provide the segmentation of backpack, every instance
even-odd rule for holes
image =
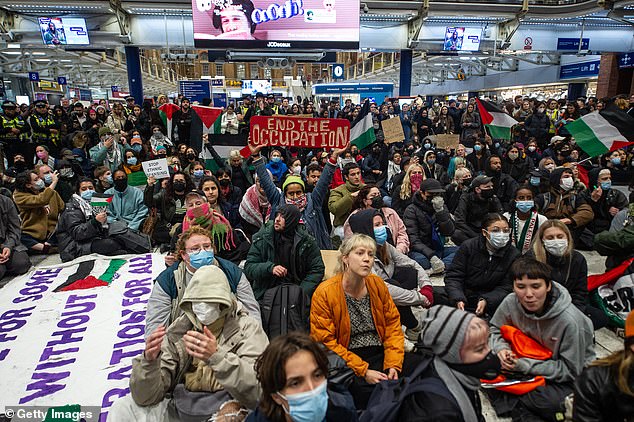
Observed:
[[[308,333],[310,329],[309,321],[310,309],[310,299],[304,292],[302,288],[295,284],[285,283],[269,289],[265,293],[260,303],[263,327],[270,340],[280,335],[284,335],[292,331],[299,331]]]
[[[543,198],[544,198],[544,202],[542,206],[540,207],[539,212],[543,214],[548,207],[552,201],[551,194],[550,192],[545,192]],[[570,203],[572,207],[572,208],[576,210],[576,203],[577,195],[573,193],[570,197]]]
[[[459,406],[442,380],[435,376],[420,377],[430,366],[434,360],[433,356],[427,356],[410,375],[399,379],[380,382],[374,389],[370,397],[366,411],[360,417],[360,422],[370,422],[375,421],[388,422],[400,420],[410,421],[414,414],[417,421],[427,421],[450,420],[443,417],[450,416],[439,413],[439,409],[426,415],[420,414],[421,409],[432,407],[434,403],[439,404],[449,401],[452,405],[452,409],[457,409],[458,414],[460,414]],[[453,410],[450,414],[457,414]]]

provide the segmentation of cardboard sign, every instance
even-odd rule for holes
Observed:
[[[324,277],[323,280],[326,280],[336,275],[335,271],[340,253],[338,250],[320,250],[321,254],[325,267]]]
[[[143,169],[147,177],[153,177],[157,179],[169,178],[169,174],[167,162],[167,159],[163,158],[154,160],[147,161],[142,163]]]
[[[250,134],[249,143],[253,146],[271,146],[309,148],[347,148],[350,138],[350,122],[345,119],[306,118],[294,116],[253,116],[250,120]]]
[[[436,144],[436,148],[440,149],[444,149],[448,147],[451,149],[456,149],[459,143],[460,139],[460,135],[456,134],[439,134],[437,135],[433,135],[427,136],[431,141]]]
[[[405,140],[402,124],[400,118],[396,117],[381,121],[381,125],[385,139],[385,143],[390,143],[401,142]]]

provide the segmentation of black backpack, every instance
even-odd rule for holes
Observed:
[[[287,283],[268,289],[265,293],[260,303],[263,327],[270,340],[280,335],[284,335],[292,331],[299,331],[308,333],[310,330],[309,320],[310,312],[310,299],[298,285]]]

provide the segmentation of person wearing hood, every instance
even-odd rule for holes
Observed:
[[[510,241],[510,231],[507,219],[498,213],[490,213],[483,220],[481,232],[477,237],[466,241],[460,246],[446,272],[444,280],[446,286],[434,289],[434,294],[438,303],[452,306],[474,312],[479,316],[492,315],[504,298],[512,290],[508,277],[508,271],[512,263],[520,256],[520,252],[513,245]]]
[[[471,167],[473,173],[478,174],[482,174],[486,172],[488,162],[488,158],[491,154],[491,153],[487,146],[487,143],[477,138],[472,141],[473,151],[467,155],[466,159]]]
[[[260,182],[257,173],[254,176],[254,184],[248,188],[240,203],[239,212],[242,223],[243,230],[249,239],[268,221],[271,215],[271,205],[263,188]],[[266,176],[272,181],[272,176],[268,170],[266,170]],[[280,189],[276,187],[274,188],[279,190]]]
[[[130,395],[115,401],[109,413],[109,421],[134,420],[138,421],[179,420],[189,415],[179,413],[179,400],[186,396],[189,403],[198,402],[194,409],[202,421],[228,413],[245,414],[256,407],[260,391],[254,366],[256,360],[266,349],[269,341],[260,325],[241,310],[230,288],[228,280],[221,269],[213,265],[204,267],[195,273],[185,290],[180,307],[183,313],[168,327],[161,325],[147,337],[145,350],[142,355],[134,359],[130,381]]]
[[[422,319],[422,335],[417,345],[420,351],[428,355],[433,359],[430,365],[421,376],[439,379],[444,384],[447,394],[453,397],[452,401],[444,395],[434,394],[432,402],[427,393],[412,394],[405,399],[399,411],[399,421],[416,420],[422,416],[428,416],[423,420],[431,420],[435,419],[470,422],[485,422],[479,392],[481,379],[493,380],[500,372],[501,366],[499,359],[489,346],[489,326],[485,321],[468,312],[441,305],[435,305],[426,311]]]
[[[345,164],[342,170],[342,174],[345,180],[344,184],[330,191],[328,202],[328,206],[330,211],[334,217],[333,223],[335,235],[343,238],[343,225],[349,216],[352,209],[352,203],[354,199],[358,194],[359,190],[364,186],[361,175],[361,170],[359,165],[355,162]]]
[[[319,248],[326,250],[332,249],[332,244],[327,230],[323,210],[323,203],[327,200],[328,191],[335,169],[337,159],[342,150],[334,150],[312,192],[306,192],[305,182],[298,176],[290,176],[285,179],[282,185],[282,192],[279,191],[271,179],[259,152],[262,147],[252,148],[253,161],[259,181],[271,206],[271,216],[276,215],[277,211],[285,205],[292,205],[298,208],[307,231],[316,241]],[[339,221],[335,216],[335,227]],[[343,225],[345,219],[338,224]]]
[[[535,138],[540,145],[546,143],[549,137],[549,133],[551,122],[549,117],[546,113],[546,105],[542,102],[537,105],[534,113],[525,118],[524,123],[524,127],[527,136]]]
[[[425,152],[422,164],[423,171],[425,172],[425,179],[435,179],[443,185],[448,184],[450,180],[444,167],[436,163],[436,152],[432,150],[429,150]]]
[[[253,236],[252,243],[244,267],[244,272],[252,283],[254,293],[257,300],[261,300],[267,290],[284,283],[299,285],[307,296],[311,297],[318,284],[322,281],[325,269],[318,244],[300,222],[302,212],[294,205],[283,205],[277,209],[274,221],[266,224]]]
[[[116,221],[124,221],[130,229],[139,230],[140,226],[148,213],[148,209],[144,202],[144,193],[139,189],[128,186],[127,174],[122,170],[116,170],[113,174],[113,182],[114,186],[104,192],[107,195],[112,195],[112,200],[109,205],[108,210],[108,223],[112,223]]]
[[[94,167],[102,166],[106,166],[113,172],[120,167],[124,160],[125,152],[127,149],[131,149],[127,143],[123,144],[119,143],[115,138],[112,131],[109,127],[103,127],[98,130],[100,142],[89,150],[90,158]]]
[[[435,179],[427,179],[422,182],[420,190],[414,196],[412,204],[408,206],[403,217],[411,243],[410,257],[427,270],[431,269],[431,274],[441,274],[452,261],[457,248],[455,247],[445,246],[445,239],[453,235],[455,228],[454,222],[444,202],[443,195],[445,191],[439,181]]]
[[[534,168],[532,160],[524,154],[523,145],[519,143],[510,146],[502,161],[502,172],[509,175],[511,177],[518,183],[524,183],[527,179],[530,170]]]
[[[164,148],[173,146],[173,145],[170,139],[164,135],[163,130],[160,126],[156,125],[151,128],[152,133],[150,139],[150,144],[153,154],[158,155],[159,147],[163,147]]]
[[[628,200],[624,194],[618,189],[612,189],[611,173],[610,169],[601,169],[600,171],[591,173],[589,182],[590,186],[584,193],[585,199],[592,208],[594,215],[592,221],[588,224],[588,228],[595,234],[608,230],[614,217],[620,210],[625,209],[628,205]]]
[[[73,195],[77,187],[79,176],[75,171],[71,162],[65,159],[57,160],[56,166],[57,165],[56,169],[59,174],[59,180],[56,189],[64,202],[68,202]]]
[[[378,142],[372,145],[370,152],[361,162],[361,167],[364,181],[367,183],[380,184],[384,180],[385,170],[387,170],[388,163],[387,154],[387,147],[382,147]]]
[[[412,306],[430,307],[433,303],[433,289],[426,271],[415,261],[400,252],[386,240],[392,235],[388,231],[383,215],[377,209],[369,209],[358,212],[350,217],[350,227],[353,233],[365,234],[376,241],[376,252],[373,265],[372,272],[385,281],[391,296],[399,312],[402,324],[407,327],[406,334],[410,340],[416,341],[420,330],[419,324],[411,309]]]
[[[487,176],[478,176],[471,181],[470,187],[470,191],[465,193],[461,196],[454,214],[455,224],[455,231],[452,237],[453,242],[458,246],[468,239],[477,238],[482,226],[483,220],[488,213],[500,213],[503,211],[500,201],[495,195],[492,178]]]
[[[420,112],[415,115],[414,120],[415,125],[416,123],[417,133],[419,138],[423,138],[429,135],[433,132],[432,128],[433,124],[432,120],[428,116],[428,110],[424,107]]]
[[[513,283],[513,292],[504,299],[490,321],[491,331],[491,347],[500,359],[503,370],[525,376],[541,376],[545,378],[546,384],[522,395],[514,395],[497,390],[491,390],[492,403],[499,416],[510,414],[514,420],[521,420],[538,417],[549,421],[563,420],[565,398],[573,392],[574,381],[581,373],[584,367],[595,359],[592,323],[576,306],[572,306],[571,297],[566,288],[550,278],[551,270],[548,265],[526,256],[517,260],[510,268],[510,276]],[[514,327],[552,353],[550,359],[542,360],[516,356],[510,344],[502,337],[501,330],[504,325]]]
[[[487,160],[485,174],[492,178],[493,186],[496,197],[498,198],[504,211],[508,211],[512,210],[511,203],[514,198],[515,192],[517,190],[518,184],[509,174],[502,172],[502,162],[499,156],[495,155],[491,155]]]
[[[176,262],[160,273],[155,282],[147,306],[145,335],[146,339],[159,326],[168,326],[182,314],[182,310],[179,306],[183,299],[183,294],[187,287],[198,270],[206,266],[215,266],[221,269],[228,281],[231,291],[244,309],[256,321],[261,322],[260,309],[250,284],[246,276],[238,266],[231,262],[218,256],[218,249],[213,242],[212,235],[208,229],[198,226],[194,226],[183,232],[179,237],[175,248]]]

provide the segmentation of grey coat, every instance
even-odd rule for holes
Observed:
[[[0,195],[0,250],[6,247],[12,251],[25,251],[28,249],[20,242],[21,234],[21,222],[15,203],[9,198],[1,194]]]

